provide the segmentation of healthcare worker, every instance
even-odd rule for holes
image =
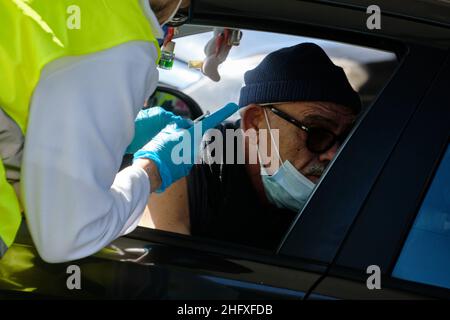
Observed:
[[[46,262],[62,262],[81,258],[93,254],[118,237],[131,231],[137,225],[145,206],[150,192],[163,189],[189,171],[189,165],[176,165],[171,162],[170,150],[182,137],[188,124],[183,120],[160,109],[144,115],[140,135],[148,129],[148,141],[169,123],[175,123],[160,133],[155,141],[139,153],[134,164],[118,173],[123,154],[134,136],[134,121],[144,100],[154,91],[158,81],[157,62],[161,53],[156,39],[163,37],[161,25],[173,16],[179,8],[189,6],[189,0],[110,0],[106,1],[78,0],[1,0],[0,5],[0,240],[0,256],[5,255],[13,242],[22,219],[21,212],[25,212],[28,228],[40,255]]]

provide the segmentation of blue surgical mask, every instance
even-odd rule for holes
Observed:
[[[286,208],[293,211],[298,212],[302,209],[313,190],[316,185],[308,179],[295,168],[289,160],[282,161],[278,148],[270,131],[271,130],[265,108],[264,110],[265,118],[273,145],[281,164],[277,171],[273,175],[269,175],[261,163],[261,176],[267,198],[273,204],[280,208]]]

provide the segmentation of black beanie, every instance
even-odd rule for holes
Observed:
[[[350,108],[358,113],[362,107],[358,93],[353,90],[342,68],[336,66],[318,45],[311,43],[302,43],[294,46],[278,50],[267,55],[257,67],[246,72],[244,76],[245,85],[241,88],[239,105],[243,107],[251,103],[259,104],[304,101],[322,101],[333,102]]]

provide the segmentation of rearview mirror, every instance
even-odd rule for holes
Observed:
[[[190,97],[179,90],[173,88],[162,86],[158,86],[154,93],[148,99],[144,107],[144,109],[153,107],[158,106],[163,108],[168,111],[172,112],[177,115],[194,120],[199,117],[204,113],[196,101]]]

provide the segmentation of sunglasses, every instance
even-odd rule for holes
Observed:
[[[332,132],[324,128],[319,127],[307,126],[298,120],[292,117],[286,113],[279,110],[272,105],[264,106],[269,109],[276,115],[289,122],[307,133],[306,146],[308,149],[310,151],[317,154],[323,153],[332,147],[338,142],[340,146],[349,134],[350,129],[340,135],[336,135]]]

